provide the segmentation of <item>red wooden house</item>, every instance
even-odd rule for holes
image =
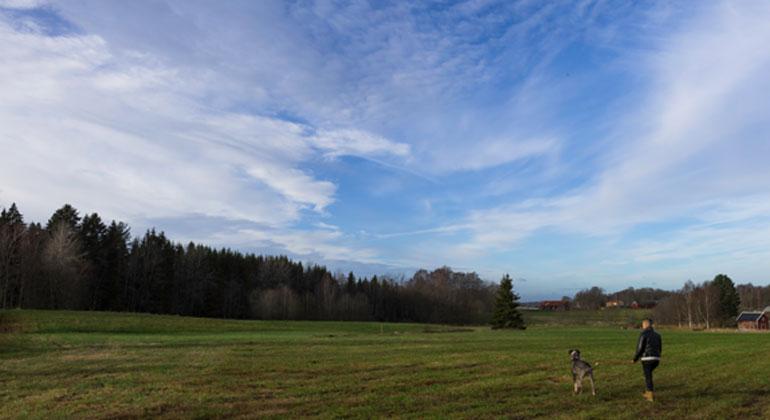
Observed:
[[[541,302],[540,307],[541,310],[562,311],[569,310],[569,300],[561,300],[559,301],[545,301]]]
[[[737,318],[738,328],[741,330],[768,330],[769,328],[770,320],[766,312],[749,312],[743,311]]]

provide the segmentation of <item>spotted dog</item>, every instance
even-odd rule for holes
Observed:
[[[590,379],[592,388],[592,395],[596,395],[594,386],[593,371],[590,364],[580,359],[580,350],[569,350],[569,353],[572,358],[571,368],[573,376],[573,385],[575,394],[582,394],[583,388],[582,386],[583,380],[586,376]]]

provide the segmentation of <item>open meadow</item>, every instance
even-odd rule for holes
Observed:
[[[656,372],[656,400],[652,405],[642,399],[643,379],[640,365],[600,365],[595,368],[597,395],[573,395],[568,350],[577,347],[586,361],[631,359],[639,331],[615,326],[558,326],[534,325],[523,331],[493,331],[484,327],[462,328],[407,324],[239,321],[118,313],[23,311],[0,311],[6,325],[0,339],[0,419],[109,418],[376,418],[643,419],[770,419],[770,335],[757,333],[693,332],[662,329],[664,360]]]

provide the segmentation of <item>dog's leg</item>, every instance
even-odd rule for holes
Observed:
[[[588,373],[589,378],[591,383],[592,389],[592,395],[596,396],[595,390],[594,381],[592,372]]]
[[[578,379],[578,383],[579,393],[577,394],[582,394],[583,390],[583,388],[582,384],[584,375],[582,374],[581,373]]]
[[[577,377],[574,372],[573,375],[573,390],[576,395],[578,392],[578,386]]]

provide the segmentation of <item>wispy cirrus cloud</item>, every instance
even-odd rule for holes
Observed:
[[[410,154],[410,146],[405,143],[396,143],[377,135],[355,129],[341,129],[329,130],[321,129],[310,140],[313,146],[323,151],[325,156],[330,157],[336,157],[344,155],[361,156],[373,156],[384,155],[407,156]]]
[[[757,252],[765,256],[768,244],[766,208],[770,202],[770,171],[765,163],[770,147],[766,134],[770,122],[761,110],[767,107],[766,93],[770,91],[770,48],[763,40],[770,36],[770,28],[765,23],[770,16],[767,5],[722,3],[714,6],[679,30],[660,40],[656,50],[638,54],[637,68],[652,75],[647,82],[647,94],[639,95],[640,105],[629,110],[612,133],[609,153],[602,158],[603,167],[592,180],[561,196],[526,201],[472,212],[467,222],[474,239],[468,244],[481,249],[518,247],[517,243],[543,229],[554,229],[562,233],[595,236],[623,236],[642,224],[676,221],[673,231],[678,237],[660,241],[641,239],[636,251],[622,254],[634,261],[655,261],[726,253],[735,258]],[[731,229],[687,227],[687,223],[716,225],[730,223]],[[762,231],[760,235],[748,234],[755,229]]]
[[[43,0],[0,0],[0,7],[8,8],[21,9],[26,9],[38,7],[45,3]]]
[[[139,49],[194,68],[205,66],[209,71],[207,96],[226,107],[256,108],[296,116],[310,125],[336,135],[319,136],[322,145],[358,130],[366,133],[368,148],[375,137],[394,138],[409,144],[411,169],[432,176],[463,171],[476,171],[511,162],[556,155],[562,132],[547,130],[560,103],[571,88],[545,72],[553,58],[573,41],[574,24],[604,13],[602,7],[574,7],[561,4],[506,3],[441,5],[398,3],[376,6],[364,2],[342,5],[319,1],[295,4],[264,2],[215,7],[203,3],[190,8],[188,2],[170,1],[155,4],[113,5],[97,2],[63,3],[62,13],[89,32],[102,33],[107,41],[122,48]],[[152,31],[136,22],[149,19],[148,25],[165,25],[167,29]],[[104,19],[104,15],[124,15],[127,19]],[[158,33],[158,39],[148,39],[148,32]],[[503,104],[490,113],[491,104]],[[178,38],[179,32],[188,37],[183,41]],[[355,135],[360,146],[363,137]],[[249,47],[241,47],[246,39]]]
[[[152,54],[114,48],[100,36],[75,33],[51,37],[32,23],[24,24],[24,17],[11,23],[0,17],[0,141],[7,152],[0,157],[0,178],[11,181],[0,184],[0,197],[5,201],[18,201],[31,220],[45,220],[54,208],[68,201],[84,211],[98,211],[105,217],[121,219],[140,226],[150,220],[191,214],[254,223],[275,229],[301,220],[304,211],[321,212],[334,201],[336,186],[305,168],[307,162],[322,156],[356,155],[361,156],[407,156],[409,147],[357,129],[318,130],[308,124],[291,122],[275,117],[218,108],[205,100],[212,77],[205,69],[172,66]],[[280,244],[281,235],[275,235],[278,246],[291,246],[291,234]]]

